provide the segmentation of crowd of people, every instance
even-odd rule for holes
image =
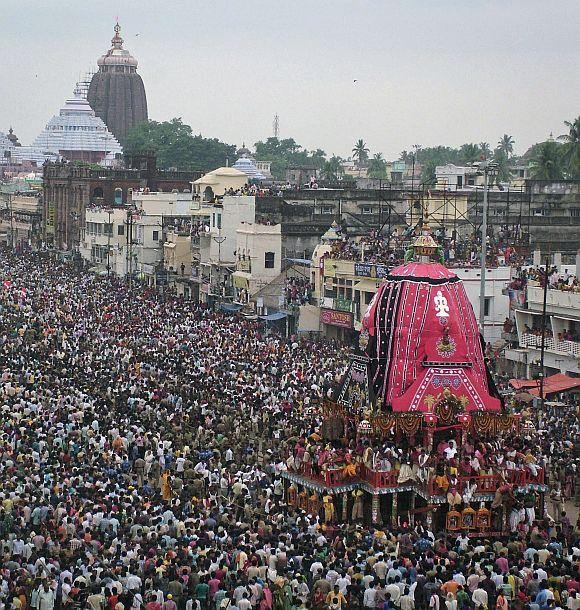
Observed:
[[[285,301],[286,305],[300,306],[309,303],[312,293],[313,288],[309,278],[303,275],[298,275],[286,278],[284,288]]]
[[[321,426],[320,401],[335,389],[347,364],[347,351],[333,344],[272,335],[259,322],[212,311],[199,304],[116,279],[91,276],[37,254],[20,257],[2,251],[0,295],[0,527],[2,550],[0,570],[0,610],[263,610],[372,608],[408,610],[489,610],[525,610],[578,609],[580,600],[578,527],[565,521],[565,510],[553,519],[537,518],[532,527],[501,539],[472,539],[429,530],[420,522],[392,528],[330,522],[287,504],[280,472],[287,468],[288,449],[311,438]],[[565,471],[560,461],[571,463],[570,439],[579,433],[577,419],[545,418],[546,434],[536,437],[535,459],[554,477]],[[486,447],[479,468],[510,454],[509,448]],[[520,452],[533,443],[521,440]]]
[[[508,287],[515,290],[523,290],[527,287],[529,280],[542,287],[546,286],[546,280],[550,289],[574,292],[580,292],[580,287],[577,276],[564,266],[559,269],[557,265],[549,266],[546,274],[545,266],[538,265],[522,269],[516,278],[514,278]]]

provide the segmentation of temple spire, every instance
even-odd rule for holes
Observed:
[[[413,254],[416,259],[422,262],[430,262],[438,250],[439,246],[431,235],[431,230],[429,224],[429,203],[428,199],[423,201],[422,208],[421,234],[416,238],[412,244]]]

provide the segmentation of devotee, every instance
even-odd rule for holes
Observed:
[[[572,441],[579,430],[574,415],[543,414],[549,434],[505,439],[504,443],[482,439],[470,446],[437,448],[402,446],[387,436],[375,455],[367,445],[342,446],[339,438],[328,443],[322,433],[321,402],[334,392],[348,361],[348,350],[331,343],[281,337],[258,322],[221,313],[169,293],[161,296],[144,286],[84,274],[73,267],[36,254],[18,257],[4,250],[0,264],[3,279],[0,294],[0,541],[2,545],[0,596],[2,610],[85,608],[92,610],[258,610],[336,607],[398,608],[405,610],[487,608],[507,590],[521,587],[539,608],[549,607],[549,591],[571,610],[577,610],[578,533],[563,510],[551,519],[530,510],[512,490],[507,462],[533,464],[572,496],[574,489]],[[459,508],[457,464],[475,463],[475,472],[497,469],[505,477],[507,490],[499,494],[498,507],[521,504],[511,541],[475,539],[434,530],[421,516],[389,526],[369,527],[361,490],[349,492],[350,523],[343,523],[330,494],[317,513],[289,506],[280,473],[313,468],[320,474],[330,468],[355,474],[362,464],[379,464],[397,480],[430,482],[436,476]],[[501,583],[487,575],[499,568]]]

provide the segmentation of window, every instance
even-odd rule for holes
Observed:
[[[463,186],[463,176],[458,175],[457,178],[457,187],[460,188]]]
[[[572,217],[576,217],[576,218],[580,217],[580,208],[570,208],[570,216]]]
[[[157,230],[153,230],[153,241],[159,241],[159,231]]]
[[[111,236],[113,235],[113,224],[107,223],[105,223],[104,226],[104,235]]]
[[[486,317],[490,315],[491,305],[491,297],[485,297],[484,300],[484,316],[486,316]]]
[[[362,209],[362,214],[364,215],[368,215],[373,214],[373,208],[370,206],[363,206]]]
[[[222,226],[222,215],[221,213],[217,213],[217,228],[221,230]]]
[[[265,252],[264,259],[264,267],[267,269],[273,269],[275,264],[275,253],[273,252]]]
[[[124,234],[124,225],[120,224],[117,228],[117,235],[119,236],[123,236]]]
[[[123,196],[122,189],[120,188],[115,188],[114,194],[115,204],[120,206],[123,202]]]
[[[329,215],[334,214],[334,206],[330,206],[326,205],[321,207],[321,214]]]
[[[543,208],[536,208],[532,210],[534,216],[549,216],[550,214],[550,209],[546,207],[541,207]]]

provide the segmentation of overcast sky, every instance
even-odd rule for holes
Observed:
[[[372,152],[381,151],[390,159],[414,144],[425,146],[487,141],[494,145],[503,133],[512,134],[519,153],[534,143],[564,132],[563,122],[580,114],[580,45],[578,41],[579,0],[285,0],[1,0],[3,26],[0,41],[0,132],[12,125],[22,143],[29,144],[72,92],[75,83],[109,47],[117,14],[126,46],[136,57],[147,92],[150,118],[163,121],[179,115],[197,132],[239,145],[271,137],[274,114],[279,113],[281,137],[292,137],[307,148],[321,147],[329,154],[348,156],[356,139],[364,138]]]

